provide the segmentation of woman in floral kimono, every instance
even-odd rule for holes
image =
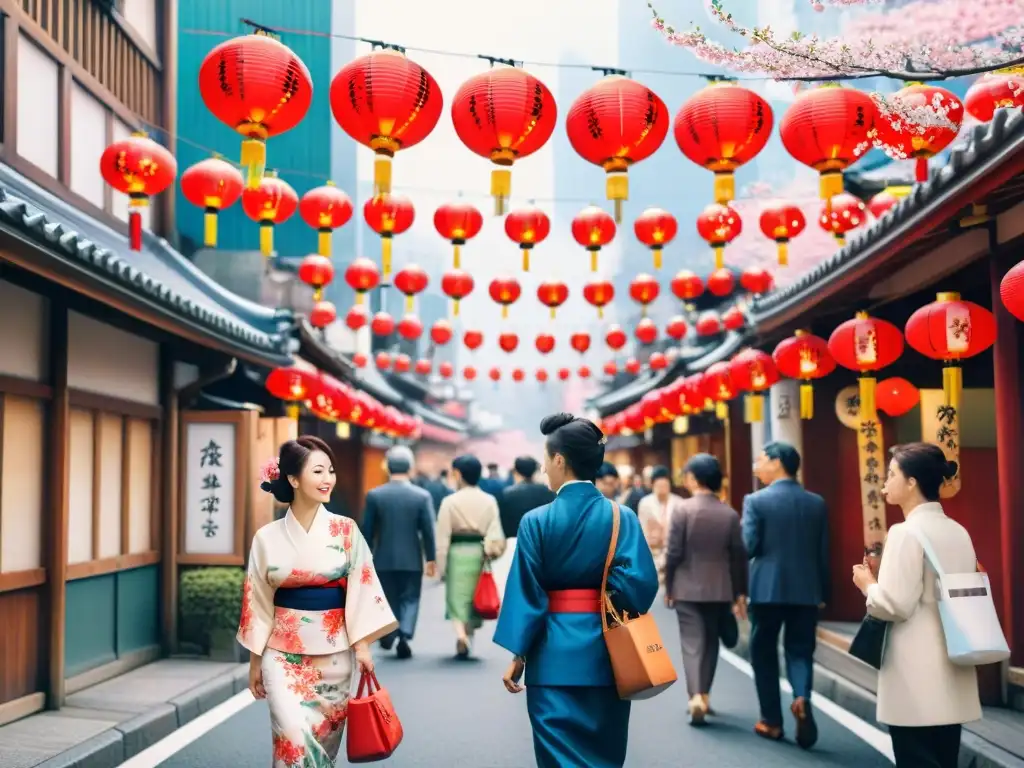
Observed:
[[[262,488],[290,507],[284,517],[260,528],[253,540],[244,587],[238,641],[250,651],[249,688],[257,699],[267,698],[273,730],[273,768],[333,766],[341,744],[354,665],[363,673],[373,672],[370,644],[398,627],[376,576],[369,547],[352,519],[331,514],[323,505],[329,501],[336,481],[333,457],[329,447],[317,437],[305,436],[282,445],[279,457],[264,468]]]

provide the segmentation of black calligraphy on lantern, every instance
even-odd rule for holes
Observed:
[[[199,469],[202,477],[200,483],[201,490],[208,493],[201,498],[199,502],[202,519],[201,528],[206,538],[212,538],[216,536],[220,526],[215,518],[219,515],[221,499],[217,491],[223,487],[221,478],[216,470],[222,468],[223,451],[221,447],[215,440],[211,439],[199,452]]]

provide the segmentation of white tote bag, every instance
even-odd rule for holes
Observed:
[[[983,572],[952,574],[945,573],[933,548],[923,532],[907,526],[920,543],[927,559],[937,576],[938,607],[945,637],[948,656],[952,663],[961,666],[975,666],[1004,661],[1010,657],[1010,651],[996,613],[988,575]]]

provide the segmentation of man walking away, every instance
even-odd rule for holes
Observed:
[[[619,474],[614,465],[608,462],[604,462],[599,469],[595,481],[595,485],[605,498],[612,500],[616,499],[620,492],[619,483]]]
[[[439,511],[442,500],[453,492],[440,478],[435,479],[431,478],[425,473],[418,475],[423,478],[423,483],[416,483],[430,494],[435,514]]]
[[[487,476],[480,479],[477,487],[492,496],[499,501],[506,486],[504,481],[500,476],[498,464],[490,462],[487,466]]]
[[[783,643],[788,677],[795,698],[790,708],[796,720],[796,742],[805,750],[815,744],[818,735],[810,704],[818,612],[829,598],[829,540],[827,508],[821,496],[807,491],[795,480],[800,466],[800,455],[792,445],[780,442],[766,444],[754,465],[754,473],[766,487],[744,498],[742,520],[743,539],[750,558],[749,610],[751,619],[750,653],[762,718],[755,728],[756,734],[771,740],[780,740],[783,735],[778,656],[779,633],[784,629]]]
[[[504,489],[499,500],[500,520],[508,542],[503,555],[495,562],[493,568],[495,577],[502,594],[511,567],[518,527],[523,517],[527,512],[552,502],[556,495],[545,485],[534,481],[539,468],[538,462],[533,457],[525,456],[515,460],[513,469],[515,484]]]
[[[412,652],[408,642],[413,638],[418,615],[425,559],[427,577],[436,575],[436,564],[433,505],[430,494],[410,481],[414,458],[411,450],[404,446],[394,446],[387,452],[385,462],[390,481],[368,493],[363,518],[363,532],[372,549],[375,568],[386,598],[399,622],[399,628],[380,640],[381,647],[389,651],[397,640],[397,657],[404,659],[411,658]]]

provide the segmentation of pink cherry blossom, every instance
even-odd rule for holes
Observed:
[[[261,483],[266,482],[272,482],[278,479],[280,475],[279,464],[279,457],[274,457],[263,464],[260,471],[260,479]]]

